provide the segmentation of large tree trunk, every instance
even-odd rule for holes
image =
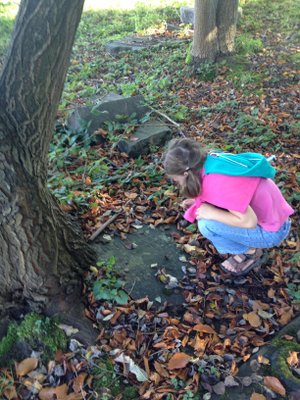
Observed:
[[[47,157],[49,146],[53,133],[53,125],[65,78],[75,34],[82,12],[83,0],[23,0],[21,4],[8,54],[0,79],[0,265],[1,282],[0,291],[1,314],[7,314],[10,310],[23,305],[31,309],[39,309],[47,304],[50,298],[61,293],[71,281],[77,278],[78,270],[92,261],[93,255],[83,239],[80,228],[64,215],[47,188]]]
[[[238,11],[238,0],[195,0],[195,17],[192,53],[193,63],[197,65],[206,61],[214,61],[220,55],[226,55],[232,53],[234,46],[234,40],[236,32],[236,28]]]

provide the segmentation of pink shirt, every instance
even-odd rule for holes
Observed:
[[[293,212],[293,210],[286,201],[276,184],[270,179],[254,177],[241,177],[210,173],[212,174],[205,175],[203,170],[202,175],[202,190],[199,196],[195,200],[193,205],[185,212],[184,217],[190,222],[194,222],[196,218],[196,211],[202,203],[206,202],[225,209],[228,209],[244,213],[249,205],[253,208],[258,220],[258,225],[268,231],[276,232]]]

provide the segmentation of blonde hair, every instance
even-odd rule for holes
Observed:
[[[204,164],[207,155],[206,151],[202,150],[197,142],[191,139],[184,138],[182,139],[175,139],[170,142],[163,161],[163,165],[167,175],[186,175],[186,179],[181,188],[182,194],[187,197],[194,198],[200,194],[201,190],[201,170]]]

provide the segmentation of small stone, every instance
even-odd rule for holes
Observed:
[[[250,363],[250,367],[253,372],[257,372],[260,368],[260,365],[258,361],[256,360],[251,360]]]
[[[196,274],[196,268],[192,267],[190,267],[187,269],[190,274]]]
[[[202,398],[204,400],[210,400],[211,398],[211,393],[208,392],[204,394]]]
[[[246,387],[250,386],[253,382],[251,378],[252,377],[247,376],[245,377],[243,377],[242,380],[242,385]]]
[[[239,386],[239,383],[235,380],[233,376],[227,376],[225,379],[224,383],[226,387],[232,387]]]
[[[273,391],[268,388],[264,386],[264,392],[267,397],[267,399],[275,399],[277,398],[277,394],[273,392]]]
[[[261,383],[263,380],[264,379],[263,376],[255,374],[254,372],[251,376],[251,378],[254,384],[255,383]]]
[[[288,398],[288,400],[299,400],[300,398],[300,388],[299,390],[291,392]]]
[[[259,351],[259,347],[255,347],[254,349],[253,347],[252,354],[258,353],[257,352]]]
[[[212,387],[215,394],[219,395],[223,395],[224,394],[226,389],[225,386],[224,382],[220,382],[218,383]]]
[[[292,371],[295,376],[299,378],[300,378],[300,368],[293,368]]]
[[[57,365],[54,370],[54,375],[60,377],[61,377],[65,375],[65,371],[63,369],[60,365]]]
[[[103,243],[107,243],[111,242],[112,238],[110,235],[106,234],[104,234],[101,239],[102,244]]]
[[[187,259],[184,255],[179,257],[179,261],[185,263],[189,261]]]

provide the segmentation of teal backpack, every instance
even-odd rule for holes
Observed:
[[[235,176],[261,177],[266,178],[274,178],[276,171],[274,167],[268,162],[275,157],[273,156],[269,157],[268,159],[258,153],[252,153],[252,152],[236,154],[217,152],[210,152],[204,164],[204,169],[206,174],[213,173]]]

